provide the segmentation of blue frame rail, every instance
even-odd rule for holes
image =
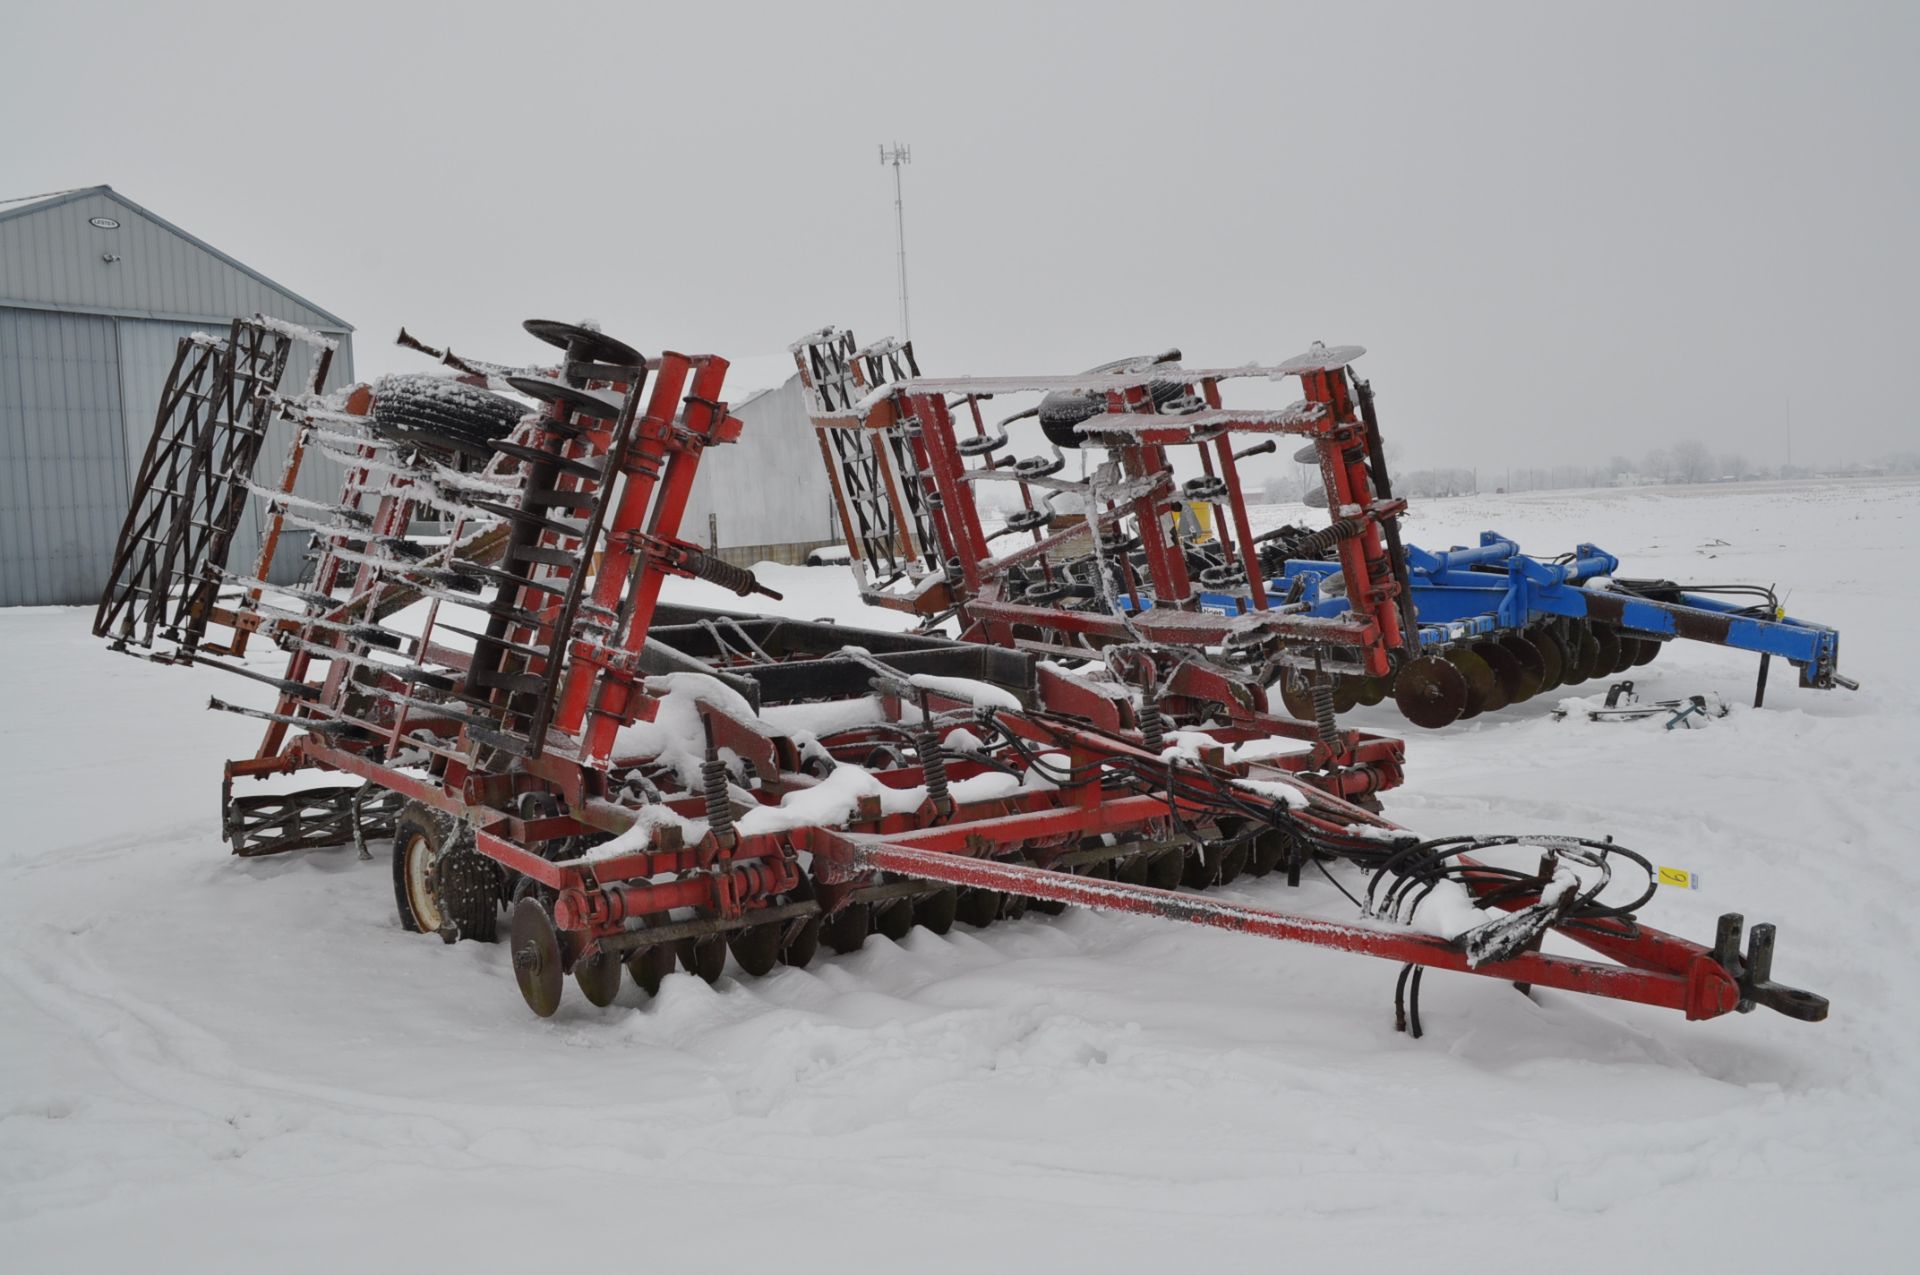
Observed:
[[[1519,630],[1543,620],[1558,618],[1613,624],[1639,638],[1698,641],[1788,660],[1799,672],[1799,685],[1811,688],[1856,685],[1837,671],[1839,634],[1836,629],[1779,612],[1770,617],[1753,615],[1753,608],[1703,594],[1680,592],[1680,603],[1658,600],[1619,588],[1612,579],[1620,566],[1618,558],[1591,544],[1581,544],[1566,561],[1544,561],[1522,553],[1514,541],[1489,530],[1481,534],[1479,545],[1434,552],[1409,544],[1405,551],[1421,646],[1432,646]],[[1287,560],[1284,572],[1270,581],[1267,589],[1276,598],[1304,604],[1311,615],[1336,616],[1347,611],[1346,599],[1328,590],[1340,571],[1337,563],[1319,560]],[[1232,613],[1246,608],[1246,597],[1214,591],[1199,595],[1203,608]]]

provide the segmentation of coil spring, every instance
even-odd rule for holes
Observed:
[[[929,726],[916,732],[916,746],[928,796],[936,808],[944,812],[952,807],[949,792],[949,780],[937,732]]]
[[[730,840],[734,830],[734,813],[731,801],[727,766],[711,751],[702,764],[703,795],[709,830],[722,842]]]
[[[690,574],[745,597],[754,591],[758,583],[752,571],[699,551],[688,551],[683,565]]]
[[[1337,748],[1339,743],[1339,730],[1337,726],[1333,687],[1330,677],[1319,675],[1310,680],[1309,687],[1316,725],[1321,741],[1330,747]]]
[[[1343,518],[1320,530],[1312,533],[1289,546],[1289,556],[1311,558],[1335,546],[1341,541],[1359,535],[1364,525],[1360,520]]]
[[[1164,748],[1167,723],[1154,701],[1144,700],[1137,716],[1137,722],[1146,749],[1157,756]]]

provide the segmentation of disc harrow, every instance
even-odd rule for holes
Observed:
[[[641,353],[592,329],[534,320],[525,330],[559,354],[545,367],[482,363],[404,339],[454,371],[444,386],[412,378],[264,403],[297,419],[293,456],[314,445],[349,461],[339,501],[325,508],[253,482],[250,449],[225,450],[203,480],[254,491],[312,537],[301,581],[271,585],[271,551],[245,575],[229,573],[219,541],[198,545],[165,579],[195,600],[197,632],[107,624],[116,649],[205,664],[247,679],[265,705],[213,703],[266,722],[258,752],[226,764],[227,831],[243,855],[392,833],[395,899],[403,928],[451,941],[499,941],[529,1009],[559,1013],[569,981],[591,1007],[654,991],[678,969],[713,983],[731,966],[752,977],[925,928],[979,927],[1076,905],[1178,920],[1503,980],[1669,1007],[1695,1020],[1765,1005],[1803,1020],[1824,1017],[1824,999],[1772,981],[1773,929],[1726,917],[1711,947],[1653,930],[1639,919],[1653,892],[1650,861],[1613,843],[1556,836],[1422,839],[1383,818],[1379,799],[1401,782],[1403,743],[1334,725],[1345,682],[1382,697],[1410,635],[1397,533],[1373,429],[1356,414],[1346,350],[1319,350],[1275,368],[1192,371],[1149,359],[1079,377],[948,383],[918,378],[910,348],[820,333],[797,346],[849,532],[875,600],[928,617],[953,616],[962,638],[678,607],[660,600],[667,577],[701,577],[745,594],[770,591],[677,535],[700,455],[741,433],[724,400],[725,358]],[[1301,433],[1322,459],[1332,519],[1324,538],[1349,580],[1350,612],[1325,617],[1245,576],[1250,608],[1229,617],[1204,612],[1186,544],[1159,517],[1173,493],[1166,449],[1197,448],[1215,481],[1179,490],[1227,511],[1239,564],[1259,561],[1239,492],[1234,437]],[[1074,478],[1063,454],[1013,459],[978,413],[984,398],[1017,386],[1059,395],[1041,425],[1113,458]],[[1353,895],[1351,919],[1221,900],[1211,887],[1279,872],[1296,887],[1312,872]],[[997,557],[971,500],[976,482],[1010,483],[1036,514],[1001,541],[1031,538]],[[1278,413],[1223,408],[1220,383],[1247,375],[1300,379],[1306,398]],[[1306,688],[1310,722],[1270,712],[1265,688],[1287,676]],[[206,654],[239,651],[254,634],[286,653],[280,674]],[[1492,642],[1504,675],[1530,676],[1531,664]],[[1055,497],[1081,506],[1079,526],[1054,529]],[[962,450],[955,414],[976,426]]]
[[[1415,725],[1435,729],[1653,661],[1665,642],[1687,638],[1759,653],[1758,707],[1772,657],[1787,658],[1808,688],[1856,685],[1837,671],[1837,631],[1786,615],[1771,587],[1693,586],[1618,577],[1619,560],[1587,544],[1551,562],[1525,556],[1513,542],[1488,531],[1477,548],[1434,553],[1403,543],[1372,388],[1351,370],[1360,347],[1317,348],[1276,368],[1184,369],[1179,350],[1103,365],[1077,377],[921,379],[912,346],[887,341],[862,349],[847,332],[827,328],[795,345],[849,552],[868,603],[913,611],[931,625],[958,616],[963,637],[1079,660],[1100,652],[1135,686],[1148,689],[1169,667],[1222,673],[1242,701],[1274,689],[1293,718],[1320,724],[1331,749],[1338,728],[1317,708],[1315,685],[1330,683],[1334,716],[1391,698]],[[1321,472],[1307,504],[1330,511],[1328,525],[1250,532],[1238,462],[1274,450],[1283,433],[1309,439],[1292,458]],[[1306,397],[1283,411],[1239,411],[1222,406],[1222,386],[1250,378],[1299,379]],[[976,506],[981,484],[1014,484],[1021,504],[990,532]],[[982,407],[996,395],[1042,393],[1039,405],[988,426]],[[1051,454],[1014,458],[1014,424],[1035,417]],[[1203,509],[1214,534],[1182,533],[1186,510]],[[1079,478],[1064,477],[1070,450],[1084,457]],[[1357,621],[1342,633],[1301,621]],[[1202,473],[1177,482],[1176,456]],[[1250,433],[1269,437],[1236,451],[1234,440]],[[1146,661],[1111,652],[1152,650]]]
[[[1692,586],[1620,577],[1618,559],[1589,544],[1550,562],[1528,556],[1506,537],[1486,531],[1479,546],[1432,553],[1410,544],[1406,549],[1409,589],[1417,621],[1415,649],[1395,675],[1395,699],[1407,719],[1422,727],[1436,728],[1567,686],[1609,678],[1652,662],[1671,640],[1692,640],[1760,654],[1754,705],[1763,704],[1770,660],[1783,657],[1798,670],[1800,686],[1816,689],[1858,686],[1837,671],[1839,633],[1830,627],[1789,616],[1771,587],[1750,585]],[[1349,610],[1337,561],[1295,555],[1313,533],[1291,526],[1262,561],[1273,590],[1301,599],[1315,615],[1338,616]],[[1231,614],[1246,605],[1242,597],[1211,592],[1202,604]],[[1457,688],[1445,664],[1461,673],[1467,685]],[[1491,685],[1479,670],[1480,662],[1493,674]]]

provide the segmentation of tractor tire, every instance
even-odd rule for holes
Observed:
[[[497,941],[503,869],[473,849],[470,831],[449,817],[416,802],[410,802],[396,819],[392,855],[396,904],[402,927],[410,932],[439,934],[447,943],[463,939],[485,942]]]
[[[371,423],[375,432],[394,441],[416,445],[456,464],[462,457],[483,462],[493,454],[493,444],[507,435],[529,411],[523,405],[505,397],[444,377],[422,374],[396,374],[381,378],[374,387]]]

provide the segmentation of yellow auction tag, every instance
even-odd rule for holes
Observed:
[[[1660,885],[1693,890],[1700,890],[1700,874],[1682,869],[1662,866],[1657,869],[1657,879]]]

